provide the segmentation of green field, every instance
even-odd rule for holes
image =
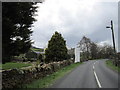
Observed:
[[[2,64],[0,64],[0,68],[4,69],[4,70],[8,69],[19,68],[25,67],[33,65],[31,64],[19,63],[9,62],[8,63]]]
[[[31,50],[35,51],[42,52],[45,50],[43,49],[31,48]]]
[[[107,60],[106,62],[107,66],[114,70],[118,72],[120,72],[120,67],[115,67],[117,66],[113,65],[112,60]]]
[[[61,69],[56,72],[41,79],[35,80],[37,81],[33,81],[33,82],[29,84],[23,85],[23,88],[46,88],[53,84],[56,80],[62,77],[66,74],[68,73],[81,64],[82,63],[75,63],[77,64],[72,64]]]

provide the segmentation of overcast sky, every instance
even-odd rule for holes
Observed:
[[[34,46],[42,48],[43,48],[47,47],[48,41],[54,33],[56,31],[60,32],[66,41],[67,47],[70,48],[75,47],[77,43],[81,40],[84,35],[89,38],[93,41],[99,44],[107,43],[112,45],[112,39],[111,30],[106,28],[107,24],[108,26],[110,25],[110,21],[113,20],[115,33],[116,44],[117,46],[118,34],[118,0],[45,0],[45,2],[41,4],[38,4],[39,7],[37,12],[38,16],[34,17],[38,20],[34,23],[34,27],[32,28],[33,32],[31,39],[34,41],[33,47]]]

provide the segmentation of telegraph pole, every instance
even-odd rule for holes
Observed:
[[[115,43],[114,32],[113,27],[113,23],[111,19],[111,26],[107,26],[106,28],[111,28],[112,32],[113,43],[114,53],[115,64],[115,66],[117,62],[116,61],[116,54]]]
[[[114,53],[116,53],[115,45],[115,41],[114,36],[113,24],[113,23],[111,19],[111,25],[112,35],[113,41]]]

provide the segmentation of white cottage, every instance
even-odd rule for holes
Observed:
[[[75,63],[80,62],[80,49],[81,48],[77,47],[75,49]]]

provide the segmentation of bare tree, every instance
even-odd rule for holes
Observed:
[[[98,45],[96,43],[92,42],[90,47],[90,51],[91,59],[97,59],[98,57]]]
[[[80,48],[81,52],[82,50],[82,55],[83,59],[89,59],[90,57],[90,52],[91,40],[88,38],[84,36],[83,37],[79,43],[78,44]]]

